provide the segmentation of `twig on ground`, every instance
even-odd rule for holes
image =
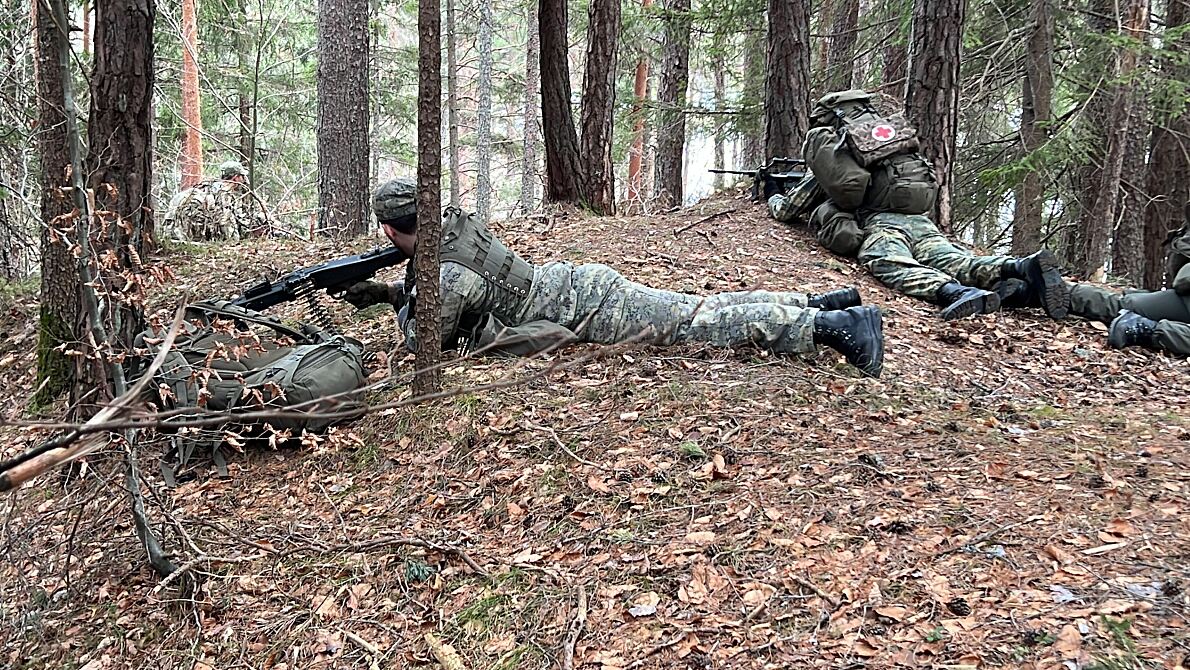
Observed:
[[[370,656],[369,670],[378,670],[379,666],[379,660],[383,656],[379,649],[358,635],[350,631],[344,629],[340,629],[346,639],[354,643]]]
[[[675,238],[681,233],[689,230],[701,224],[714,219],[737,211],[737,208],[732,208],[711,214],[679,228],[674,230],[673,234]]]
[[[528,424],[530,428],[547,434],[561,450],[579,463],[603,470],[612,470],[612,468],[590,461],[579,456],[565,445],[560,439],[556,432],[553,428]]]
[[[163,578],[152,590],[153,595],[159,593],[172,583],[191,571],[197,566],[201,564],[221,563],[226,564],[250,562],[265,557],[265,552],[249,556],[235,557],[224,557],[203,555],[195,558],[177,567],[175,571]]]
[[[954,547],[940,551],[935,554],[935,558],[940,557],[961,551],[973,546],[976,546],[1008,530],[1025,524],[1026,522],[1023,521],[1006,524],[992,530],[979,535],[974,538]]]
[[[442,544],[417,538],[393,537],[386,537],[363,542],[333,546],[320,551],[324,553],[338,553],[343,552],[360,553],[371,550],[392,546],[415,546],[442,552],[455,554],[474,572],[485,578],[489,576],[462,548],[448,544]],[[281,556],[301,552],[307,548],[300,548],[290,552],[282,552]]]
[[[794,575],[790,575],[789,579],[800,586],[812,592],[830,605],[832,610],[837,608],[839,605],[835,599],[820,588],[807,580]]]
[[[587,597],[584,585],[580,584],[578,588],[578,595],[577,612],[575,618],[572,622],[565,643],[562,670],[573,670],[575,647],[583,631],[587,615]]]

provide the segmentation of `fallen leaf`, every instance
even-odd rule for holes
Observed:
[[[716,533],[712,531],[695,531],[687,534],[685,539],[688,543],[700,545],[708,545],[712,543],[716,540]]]
[[[1082,641],[1082,637],[1077,628],[1071,624],[1067,624],[1060,631],[1054,643],[1054,649],[1058,651],[1064,659],[1073,659],[1077,658],[1081,649]]]
[[[880,616],[899,622],[903,621],[909,611],[908,607],[891,605],[889,606],[879,607],[875,608],[875,612]]]
[[[1127,546],[1128,542],[1119,542],[1117,543],[1107,544],[1084,550],[1080,553],[1087,555],[1096,555],[1108,552]]]
[[[611,493],[610,487],[600,478],[594,475],[590,475],[587,480],[588,487],[597,492],[606,494]]]

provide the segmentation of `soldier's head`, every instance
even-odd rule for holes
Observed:
[[[220,178],[225,181],[240,185],[247,184],[248,172],[244,166],[238,161],[231,160],[225,162],[220,165]]]
[[[393,244],[412,257],[417,234],[416,219],[416,184],[408,179],[397,178],[384,183],[375,190],[372,196],[372,209],[386,236]]]

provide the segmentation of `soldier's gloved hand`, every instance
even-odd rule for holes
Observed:
[[[364,309],[371,306],[390,302],[390,289],[387,284],[374,281],[365,281],[354,284],[346,290],[342,298],[357,309]]]

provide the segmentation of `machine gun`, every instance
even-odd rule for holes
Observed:
[[[784,157],[778,157],[770,160],[768,164],[760,166],[754,170],[743,170],[709,169],[710,173],[748,176],[752,178],[751,199],[756,202],[764,202],[775,193],[785,193],[793,185],[800,181],[806,175],[804,159]]]
[[[392,246],[377,248],[362,254],[327,261],[291,272],[272,281],[265,279],[245,290],[243,294],[231,301],[232,305],[259,311],[306,296],[311,296],[314,292],[325,289],[334,297],[340,296],[354,283],[370,279],[381,269],[397,265],[410,258],[399,249]]]

